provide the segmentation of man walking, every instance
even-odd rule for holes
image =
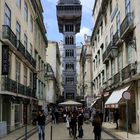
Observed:
[[[39,140],[45,140],[45,131],[44,133],[45,129],[45,122],[46,118],[43,112],[43,110],[40,110],[38,113],[37,120],[38,124],[38,128]]]

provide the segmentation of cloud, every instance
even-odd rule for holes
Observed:
[[[80,31],[81,32],[76,35],[77,39],[77,42],[84,42],[84,36],[85,34],[90,35],[91,35],[91,30],[90,29],[86,27],[82,27]]]

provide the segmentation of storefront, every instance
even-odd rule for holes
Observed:
[[[105,103],[105,108],[109,110],[109,115],[110,121],[113,121],[113,114],[115,109],[116,111],[116,108],[119,112],[119,127],[125,129],[126,127],[126,103],[123,97],[122,96],[125,91],[126,91],[130,92],[131,96],[131,98],[128,102],[128,116],[127,114],[128,120],[128,124],[129,130],[134,131],[135,131],[136,125],[136,113],[135,96],[135,87],[134,83],[125,85],[113,91],[109,98],[108,99]]]

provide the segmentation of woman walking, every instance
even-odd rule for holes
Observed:
[[[94,117],[94,119],[92,123],[92,125],[94,126],[93,133],[94,131],[95,140],[101,140],[101,120],[99,115],[97,113]]]

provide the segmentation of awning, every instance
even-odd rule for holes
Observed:
[[[102,97],[98,97],[94,99],[91,104],[91,108],[97,101],[98,100]]]
[[[120,89],[113,91],[111,95],[108,99],[105,104],[105,108],[118,108],[118,104],[122,97],[123,92],[128,90],[130,86],[131,85],[128,85]]]
[[[82,103],[71,100],[67,101],[64,102],[58,104],[61,106],[82,106]]]

